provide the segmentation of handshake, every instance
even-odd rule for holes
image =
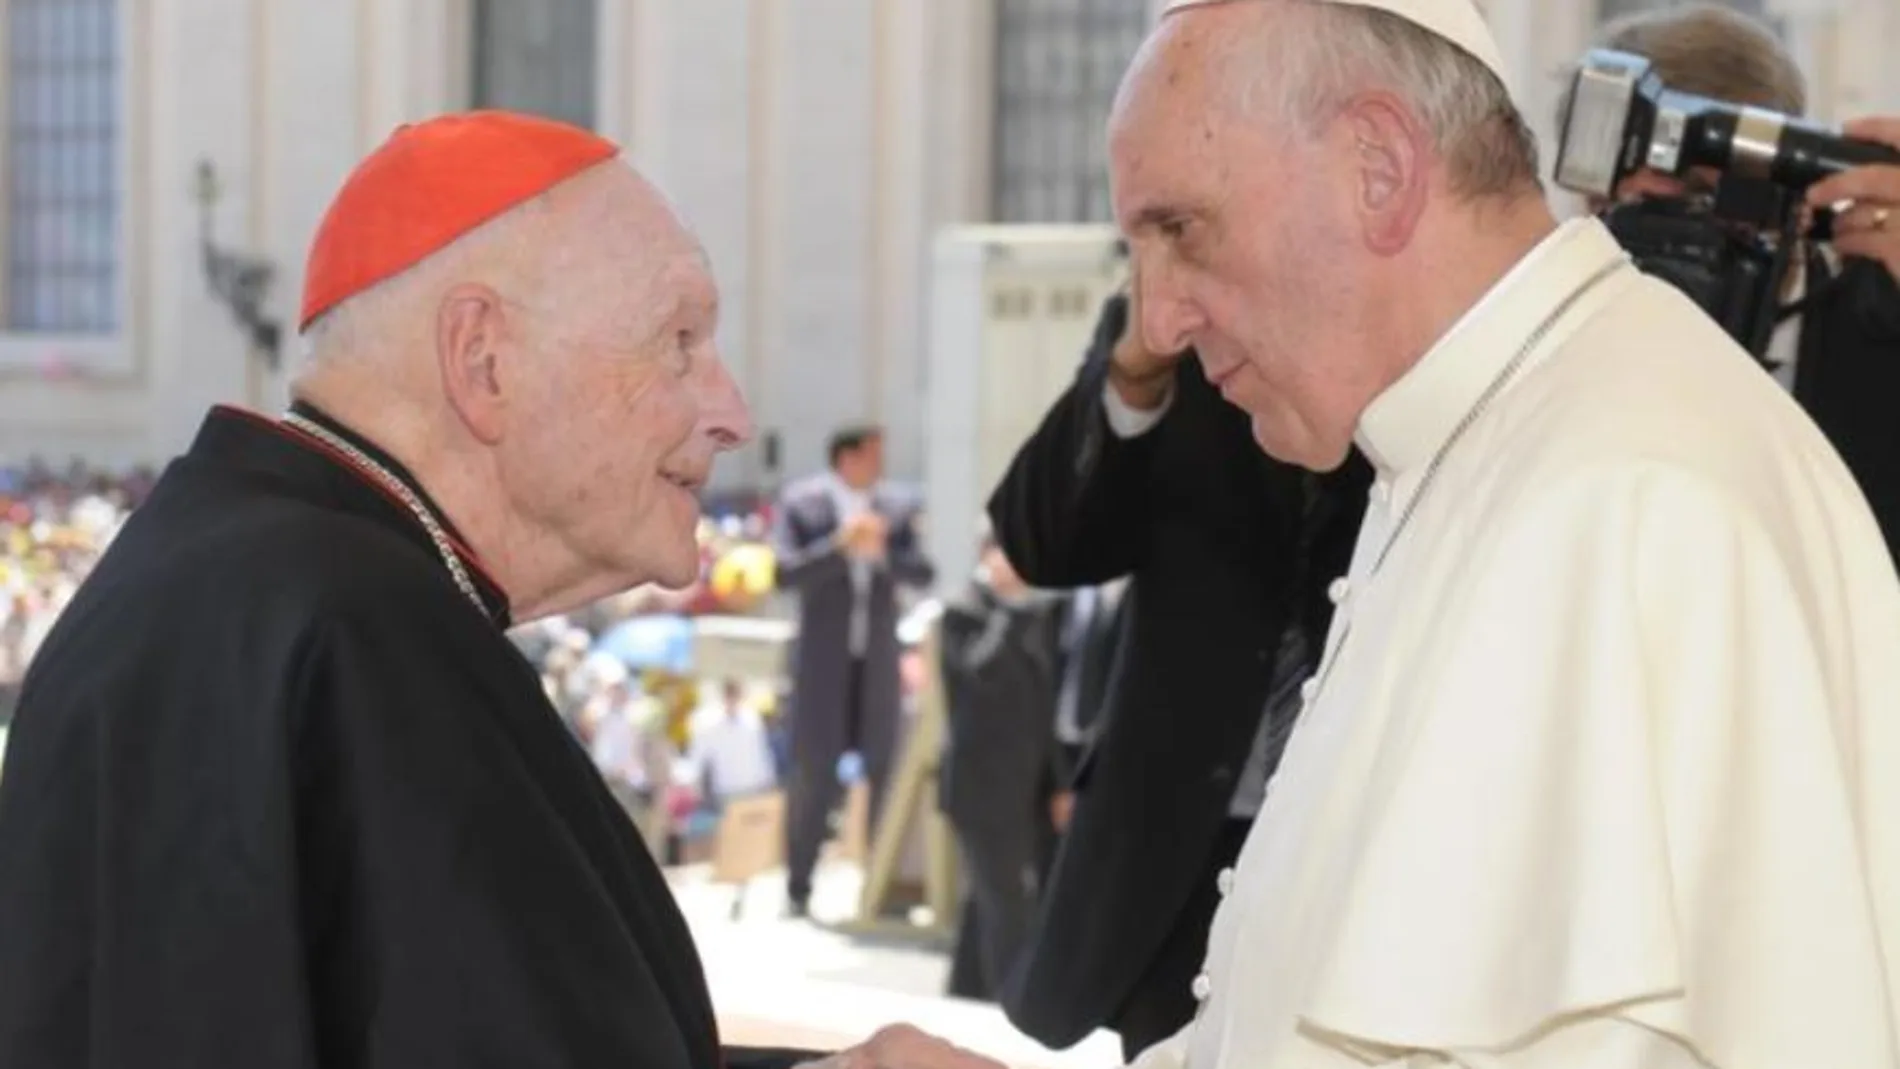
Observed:
[[[816,1062],[805,1063],[794,1069],[1008,1069],[1004,1064],[960,1048],[909,1025],[895,1025],[880,1030],[864,1043]]]

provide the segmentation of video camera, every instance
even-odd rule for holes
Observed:
[[[1667,88],[1648,58],[1602,48],[1588,53],[1576,73],[1561,121],[1555,175],[1559,186],[1589,196],[1614,199],[1617,186],[1642,168],[1685,179],[1701,167],[1721,175],[1713,193],[1615,204],[1603,220],[1642,270],[1670,282],[1689,295],[1759,360],[1764,359],[1780,312],[1780,287],[1802,238],[1802,196],[1809,186],[1837,172],[1868,164],[1900,164],[1900,152],[1884,144],[1847,138],[1835,131],[1765,109],[1717,101]],[[1825,241],[1831,232],[1831,215],[1818,211],[1806,229],[1807,237]]]

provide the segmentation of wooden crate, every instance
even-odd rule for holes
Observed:
[[[715,833],[712,856],[712,879],[716,882],[742,886],[757,877],[781,868],[784,863],[785,817],[785,799],[781,792],[773,792],[730,801],[725,806]]]

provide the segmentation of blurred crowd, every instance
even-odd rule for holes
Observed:
[[[151,471],[111,474],[76,466],[58,470],[37,463],[19,467],[0,467],[0,729],[9,720],[24,669],[85,576],[153,482]]]
[[[541,678],[553,705],[656,855],[671,864],[704,859],[713,849],[723,807],[734,800],[786,792],[796,776],[789,708],[800,677],[793,671],[735,671],[703,659],[695,633],[706,617],[771,617],[774,593],[801,589],[778,571],[788,549],[778,501],[711,502],[700,528],[701,568],[698,580],[684,589],[641,588],[517,628],[510,638]],[[943,764],[950,775],[941,803],[958,829],[967,860],[988,873],[999,850],[1015,865],[1043,869],[1067,799],[1060,796],[1081,739],[1050,716],[1071,642],[1060,633],[1072,615],[1073,598],[1029,593],[987,538],[978,575],[945,606],[944,668],[953,719]],[[0,750],[26,668],[78,588],[156,480],[151,470],[123,473],[36,464],[0,469]],[[1020,944],[1034,892],[991,900],[987,926],[966,909],[955,988],[960,994],[988,996],[994,983],[973,960],[978,944]],[[897,668],[889,743],[895,745],[927,675],[916,633],[891,648]],[[866,757],[864,744],[840,741],[823,755],[823,779],[838,771],[831,800],[859,782],[876,790],[889,762]],[[817,837],[821,842],[842,830],[831,804],[824,805]],[[788,638],[793,620],[777,624]]]
[[[770,520],[765,510],[740,508],[709,518],[701,525],[702,569],[699,581],[682,590],[639,589],[566,616],[535,622],[515,632],[517,646],[542,675],[554,703],[658,852],[676,856],[709,834],[720,800],[775,788],[779,765],[773,728],[780,700],[774,681],[723,680],[706,687],[691,664],[693,617],[709,614],[750,614],[759,611],[774,587],[773,554],[765,539]],[[72,596],[152,485],[156,475],[148,470],[120,473],[35,463],[0,469],[0,750],[26,668]]]

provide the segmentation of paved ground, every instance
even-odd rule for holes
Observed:
[[[673,876],[674,889],[712,973],[735,967],[793,978],[861,985],[918,997],[937,997],[944,991],[948,962],[943,954],[919,942],[857,939],[825,927],[844,920],[854,912],[861,880],[855,865],[832,865],[820,871],[814,882],[811,922],[788,919],[782,880],[765,876],[745,891],[740,918],[734,919],[731,911],[739,893],[732,888],[708,884],[703,870],[676,870]]]
[[[818,874],[812,904],[813,922],[787,919],[782,881],[767,876],[748,887],[740,917],[732,917],[735,889],[708,884],[703,870],[677,870],[673,875],[675,891],[695,935],[729,1042],[827,1047],[846,1044],[892,1022],[908,1021],[1011,1064],[1012,1069],[1106,1069],[1120,1064],[1117,1043],[1104,1033],[1067,1052],[1050,1052],[1017,1033],[994,1007],[943,998],[947,961],[943,952],[890,940],[872,941],[830,930],[824,926],[852,915],[860,880],[855,867],[835,864]]]

